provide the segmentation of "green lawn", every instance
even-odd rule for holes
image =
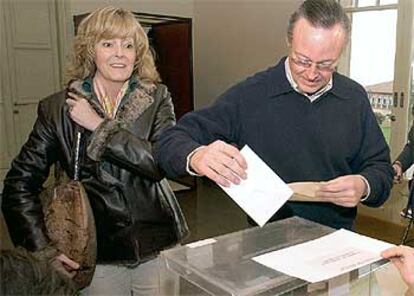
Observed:
[[[389,126],[383,126],[382,124],[381,129],[388,144],[389,144],[390,136],[390,131],[391,127]]]

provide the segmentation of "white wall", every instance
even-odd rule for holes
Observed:
[[[237,82],[258,71],[275,64],[286,52],[285,40],[288,17],[301,0],[196,0],[118,0],[70,0],[70,7],[71,15],[81,14],[106,5],[112,5],[125,8],[137,12],[142,12],[190,17],[193,17],[193,48],[195,107],[199,108],[210,104],[226,89]]]
[[[195,105],[197,109],[212,102],[228,87],[258,71],[274,65],[287,51],[285,39],[288,19],[293,10],[298,6],[299,0],[265,0],[255,1],[229,0],[225,1],[217,0],[194,1],[194,47]]]
[[[68,36],[69,52],[74,33],[73,24],[73,16],[76,15],[91,12],[98,8],[110,5],[127,9],[133,12],[161,14],[176,16],[192,17],[194,9],[193,0],[68,0],[70,1],[62,0],[57,0],[65,3],[67,12]]]
[[[127,9],[133,12],[158,14],[185,17],[192,17],[194,9],[193,0],[56,0],[64,6],[66,15],[64,16],[66,24],[66,37],[63,43],[66,43],[65,48],[61,49],[63,57],[65,55],[65,65],[68,56],[72,50],[72,42],[74,34],[74,29],[73,16],[86,13],[89,13],[99,8],[110,5]]]
[[[130,10],[134,12],[140,12],[160,14],[168,14],[172,15],[181,16],[191,17],[193,14],[193,0],[70,0],[73,14],[79,14],[92,11],[100,7],[111,5],[124,8]]]

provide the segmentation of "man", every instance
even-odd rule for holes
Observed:
[[[247,143],[286,183],[302,181],[325,181],[318,187],[317,196],[325,202],[288,202],[272,219],[279,219],[296,215],[336,228],[352,228],[359,201],[370,206],[380,206],[387,198],[392,185],[393,173],[390,163],[389,150],[369,104],[365,90],[357,83],[335,72],[339,57],[348,39],[350,28],[349,20],[339,4],[332,0],[306,0],[290,18],[287,37],[289,54],[275,66],[248,79],[229,89],[211,107],[187,114],[175,127],[165,132],[156,149],[156,159],[169,176],[179,176],[190,172],[207,177],[221,185],[239,184],[241,180],[247,178],[247,163],[239,151]]]

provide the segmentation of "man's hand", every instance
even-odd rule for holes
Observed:
[[[100,117],[85,98],[80,97],[73,93],[69,92],[68,94],[69,98],[66,101],[69,107],[69,114],[71,118],[74,122],[90,131],[94,131],[99,125],[99,124],[103,122],[103,118]]]
[[[367,187],[364,181],[361,176],[357,175],[348,175],[346,176],[342,176],[327,182],[323,182],[320,187],[316,194],[317,197],[323,198],[326,202],[330,202],[340,206],[347,207],[353,207],[357,205],[360,201],[363,196],[366,195]]]
[[[408,293],[405,295],[414,295],[414,249],[407,246],[396,246],[398,247],[393,247],[382,252],[381,255],[383,258],[390,259],[392,263],[396,266],[400,273],[402,278],[409,287]]]
[[[246,161],[237,148],[222,141],[218,140],[206,146],[199,148],[190,159],[190,168],[198,174],[202,176],[205,176],[222,186],[228,187],[232,184],[239,184],[241,179],[247,179],[247,172],[246,174],[247,165]]]
[[[399,162],[395,162],[392,166],[394,170],[395,175],[394,176],[394,183],[396,184],[401,183],[402,179],[402,173],[403,175],[401,164]]]

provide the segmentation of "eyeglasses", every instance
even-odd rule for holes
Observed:
[[[302,68],[308,69],[312,67],[313,64],[315,64],[316,69],[320,71],[324,71],[326,72],[333,71],[336,65],[336,61],[316,62],[311,61],[313,60],[303,58],[295,57],[291,55],[290,54],[290,59],[298,66]]]

